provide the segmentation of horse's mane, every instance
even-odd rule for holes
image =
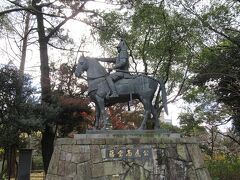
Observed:
[[[95,71],[99,71],[99,72],[107,74],[107,73],[106,69],[102,66],[98,60],[95,59],[97,58],[91,57],[85,57],[91,67],[96,67],[94,69]]]

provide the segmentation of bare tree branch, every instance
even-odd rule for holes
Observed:
[[[62,47],[58,47],[53,44],[48,42],[48,46],[49,45],[54,48],[56,49],[68,51],[77,52],[87,52],[89,51],[78,50],[80,49],[76,50],[72,49],[73,48],[69,49],[63,48]]]
[[[183,88],[187,79],[187,76],[188,72],[191,62],[189,59],[188,65],[187,63],[187,67],[185,71],[184,76],[178,91],[174,98],[171,100],[167,102],[170,103],[174,102],[177,98],[177,97],[181,95],[182,91]],[[192,58],[188,58],[190,59]]]
[[[69,20],[73,18],[79,14],[83,9],[86,3],[85,1],[78,9],[79,10],[77,10],[71,15],[65,19],[58,25],[46,36],[46,40],[49,41],[50,37],[54,36],[52,35],[54,34]]]
[[[148,66],[146,58],[146,47],[148,46],[150,37],[149,37],[151,29],[151,27],[149,27],[145,35],[144,40],[143,46],[141,51],[142,59],[144,67],[144,72],[147,73],[148,73]]]
[[[11,9],[3,11],[0,12],[0,16],[2,16],[9,13],[14,12],[20,11],[24,11],[27,9],[25,8],[15,8]]]
[[[11,3],[23,10],[28,11],[34,14],[35,12],[36,14],[36,10],[34,8],[30,7],[24,6],[20,4],[15,1],[14,1],[6,0]]]
[[[158,61],[156,66],[153,71],[153,73],[155,76],[157,72],[161,63],[163,60],[163,58],[160,58]]]
[[[233,141],[239,145],[240,145],[240,141],[239,141],[233,137],[227,134],[222,133],[221,131],[217,131],[217,133],[223,135],[224,137],[228,137],[229,138]]]
[[[64,18],[65,20],[66,16],[63,16],[52,14],[41,12],[36,9],[31,7],[32,6],[28,7],[27,7],[12,1],[8,1],[11,3],[19,7],[20,8],[15,8],[7,10],[0,12],[0,16],[2,16],[2,15],[14,12],[21,11],[27,11],[33,14],[39,13],[50,17],[63,18]],[[40,7],[44,7],[48,5],[50,5],[53,3],[45,3],[38,6]]]
[[[45,3],[40,4],[41,7],[47,7],[55,3],[56,1],[57,0],[53,1],[55,2]]]

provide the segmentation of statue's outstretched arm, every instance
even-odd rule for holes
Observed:
[[[115,63],[116,62],[116,58],[94,58],[98,61],[107,62]]]

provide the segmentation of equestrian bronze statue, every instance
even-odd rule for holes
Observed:
[[[83,72],[87,71],[88,93],[91,99],[95,103],[96,109],[96,120],[94,125],[96,129],[100,129],[101,123],[102,120],[103,124],[102,130],[110,129],[111,124],[108,116],[104,108],[118,103],[131,101],[133,99],[139,99],[142,103],[144,107],[144,118],[139,129],[145,129],[147,120],[150,114],[152,114],[155,122],[154,125],[154,129],[159,129],[160,126],[157,113],[157,109],[153,106],[152,101],[156,91],[159,95],[161,89],[163,106],[166,113],[168,113],[167,106],[167,102],[165,86],[163,82],[143,74],[141,75],[130,75],[128,68],[128,56],[127,52],[120,52],[128,49],[124,49],[125,45],[123,40],[121,40],[118,47],[118,51],[119,55],[116,59],[110,58],[93,58],[81,56],[78,63],[75,73],[77,77],[81,76]],[[115,73],[109,74],[103,66],[98,62],[100,61],[111,62],[115,63],[114,69],[117,71]],[[157,91],[158,87],[161,88]]]

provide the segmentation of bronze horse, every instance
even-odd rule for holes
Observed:
[[[149,115],[152,114],[155,121],[154,129],[159,129],[160,127],[156,108],[152,104],[153,97],[158,88],[158,85],[160,85],[160,89],[158,92],[162,91],[162,96],[163,106],[166,113],[168,113],[167,106],[166,90],[165,89],[164,83],[153,78],[145,75],[140,75],[132,76],[129,75],[127,79],[122,79],[118,80],[115,84],[119,97],[107,98],[110,90],[105,78],[109,75],[105,69],[96,59],[88,57],[81,56],[75,71],[75,76],[80,77],[85,70],[87,72],[88,92],[91,99],[96,105],[96,120],[94,125],[96,129],[100,129],[100,120],[103,120],[103,129],[110,129],[110,122],[108,116],[106,112],[105,107],[110,106],[116,103],[124,102],[128,102],[132,99],[139,99],[142,103],[144,107],[144,118],[139,129],[145,129],[147,120]]]

